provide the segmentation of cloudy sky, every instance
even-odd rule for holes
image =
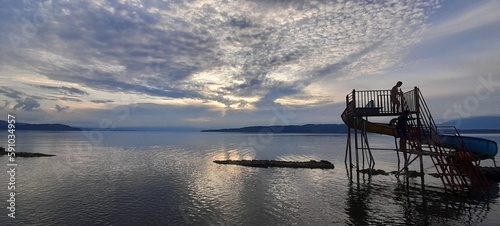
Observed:
[[[432,0],[301,1],[231,0],[142,1],[138,0],[84,1],[63,0],[53,1],[1,1],[0,26],[2,32],[0,39],[0,115],[14,114],[19,121],[34,123],[63,123],[75,126],[96,127],[111,124],[115,126],[187,126],[203,128],[232,127],[251,125],[323,123],[341,123],[340,115],[345,105],[345,95],[352,90],[389,89],[399,80],[403,81],[403,90],[419,87],[437,121],[476,116],[500,115],[500,1]]]

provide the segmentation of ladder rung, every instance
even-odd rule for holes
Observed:
[[[453,170],[451,170],[447,169],[449,170],[445,170],[442,172],[439,173],[446,174],[455,174],[453,175],[465,174],[464,172]]]
[[[470,176],[467,174],[457,174],[443,173],[438,173],[438,175],[449,176]]]

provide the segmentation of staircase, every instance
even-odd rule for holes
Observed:
[[[464,143],[459,133],[454,126],[451,128],[460,144],[454,148],[445,147],[441,143],[438,133],[438,129],[435,123],[424,99],[419,89],[415,86],[414,90],[404,93],[401,100],[403,110],[407,110],[411,113],[409,117],[408,124],[409,129],[408,136],[409,149],[413,149],[419,151],[426,149],[430,152],[430,156],[441,180],[446,188],[456,193],[462,193],[471,189],[476,188],[485,191],[488,189],[488,182],[483,173],[479,170],[479,166],[473,161],[472,156],[467,150],[467,146]]]

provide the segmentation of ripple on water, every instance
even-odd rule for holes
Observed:
[[[181,225],[220,225],[224,223],[228,225],[382,225],[408,224],[454,225],[490,223],[497,222],[499,209],[497,183],[489,201],[476,197],[461,199],[445,194],[439,187],[439,181],[428,180],[430,185],[424,200],[419,185],[419,180],[410,179],[410,187],[403,186],[392,176],[362,177],[359,182],[349,182],[343,162],[345,149],[332,150],[332,143],[345,146],[345,137],[275,136],[270,144],[261,149],[239,148],[240,144],[248,141],[248,137],[243,135],[206,134],[172,135],[164,136],[160,133],[154,135],[156,140],[149,146],[131,140],[144,134],[131,132],[121,138],[119,132],[103,146],[94,146],[91,150],[71,149],[72,145],[82,142],[79,138],[62,136],[57,144],[46,141],[51,137],[44,133],[30,141],[38,152],[55,153],[56,157],[19,159],[19,204],[19,219],[15,222],[24,225]],[[292,161],[331,160],[335,165],[335,170],[268,168],[256,168],[214,164],[213,160],[229,158],[244,159],[260,158]],[[386,162],[377,162],[377,167],[394,168],[387,159],[388,154],[374,155]],[[0,218],[0,225],[12,224],[4,218]],[[0,181],[8,181],[7,174],[0,174]],[[6,189],[0,189],[0,196],[7,197]]]

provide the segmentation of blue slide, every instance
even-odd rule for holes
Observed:
[[[491,159],[495,157],[498,151],[497,142],[481,138],[464,136],[461,136],[461,138],[467,147],[468,151],[475,155],[481,159]],[[440,145],[446,148],[450,148],[457,149],[460,145],[460,141],[456,136],[452,135],[439,135]]]

